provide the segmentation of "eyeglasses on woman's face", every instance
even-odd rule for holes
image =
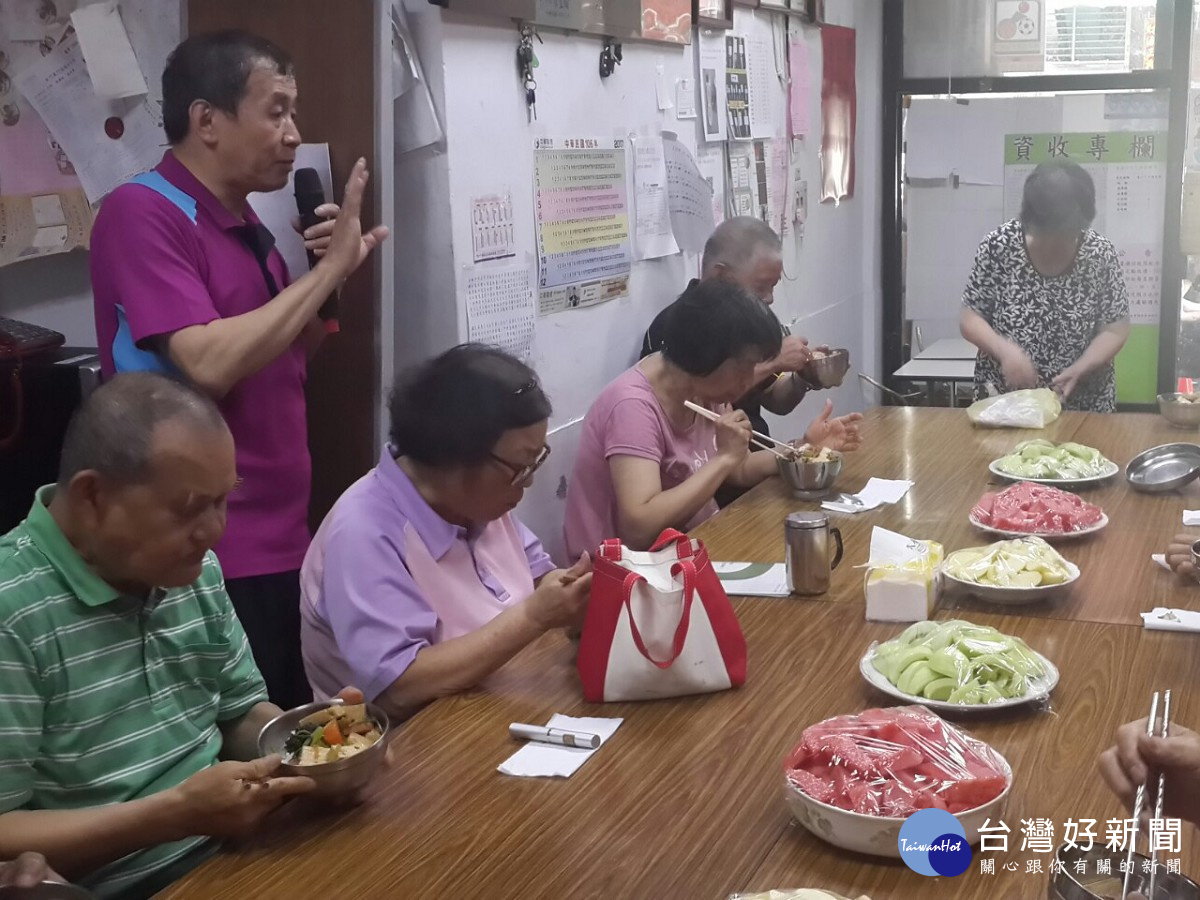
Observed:
[[[531,479],[536,472],[547,460],[551,452],[549,445],[544,445],[533,462],[525,465],[519,465],[506,460],[494,453],[489,453],[490,459],[512,473],[510,484],[514,486],[523,484]]]

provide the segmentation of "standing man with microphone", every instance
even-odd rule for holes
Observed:
[[[323,188],[318,171],[313,168],[300,168],[293,173],[293,189],[299,215],[300,233],[321,233],[326,222],[319,210],[330,205],[326,205]],[[324,324],[324,330],[329,333],[337,333],[340,329],[338,318],[338,299],[336,292],[328,297],[318,310],[318,317]],[[319,259],[315,241],[306,241],[306,251],[310,270],[315,268]]]
[[[314,212],[335,218],[306,230],[306,245],[321,257],[312,270],[292,280],[270,234],[247,203],[249,193],[274,191],[286,186],[301,139],[295,122],[297,90],[291,58],[273,43],[249,33],[230,31],[189,37],[173,51],[163,75],[164,127],[170,146],[157,168],[114,190],[104,201],[92,231],[91,266],[97,332],[104,375],[137,370],[167,371],[214,397],[235,439],[239,486],[227,499],[227,529],[216,548],[227,588],[273,702],[287,709],[311,699],[299,649],[299,570],[310,539],[307,523],[311,478],[304,390],[307,361],[327,331],[317,311],[389,232],[382,226],[363,232],[359,213],[369,173],[360,159],[347,181],[342,208],[327,204]]]

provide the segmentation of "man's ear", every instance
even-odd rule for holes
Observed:
[[[84,529],[96,528],[103,519],[109,491],[100,473],[95,470],[85,470],[76,474],[67,485],[66,492],[72,514]]]
[[[217,140],[216,127],[216,118],[219,112],[206,100],[194,100],[188,110],[189,126],[189,134],[196,134],[206,146],[214,146]]]
[[[720,262],[714,265],[711,271],[711,277],[722,281],[731,283],[735,281],[735,274],[732,267],[726,263]]]

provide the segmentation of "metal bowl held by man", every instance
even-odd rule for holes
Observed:
[[[346,704],[339,700],[309,703],[284,713],[267,724],[260,733],[258,742],[261,755],[281,754],[284,759],[279,771],[284,775],[310,777],[317,783],[311,796],[334,797],[351,795],[370,782],[386,755],[386,742],[390,725],[387,713],[373,704]]]
[[[1126,479],[1133,489],[1148,493],[1160,493],[1180,489],[1200,476],[1200,446],[1189,443],[1173,443],[1152,448],[1143,452],[1130,461],[1126,467]]]
[[[817,388],[833,388],[841,385],[850,367],[850,357],[848,349],[841,348],[832,350],[813,350],[810,361],[799,371],[800,376]]]

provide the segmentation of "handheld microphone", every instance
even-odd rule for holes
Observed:
[[[325,203],[324,191],[318,172],[313,168],[301,168],[294,171],[294,191],[302,232],[324,221],[316,212],[317,208]],[[317,314],[326,326],[326,330],[332,333],[338,331],[338,302],[336,292],[324,301]],[[312,250],[307,250],[308,261],[311,269],[317,264],[318,259]]]

